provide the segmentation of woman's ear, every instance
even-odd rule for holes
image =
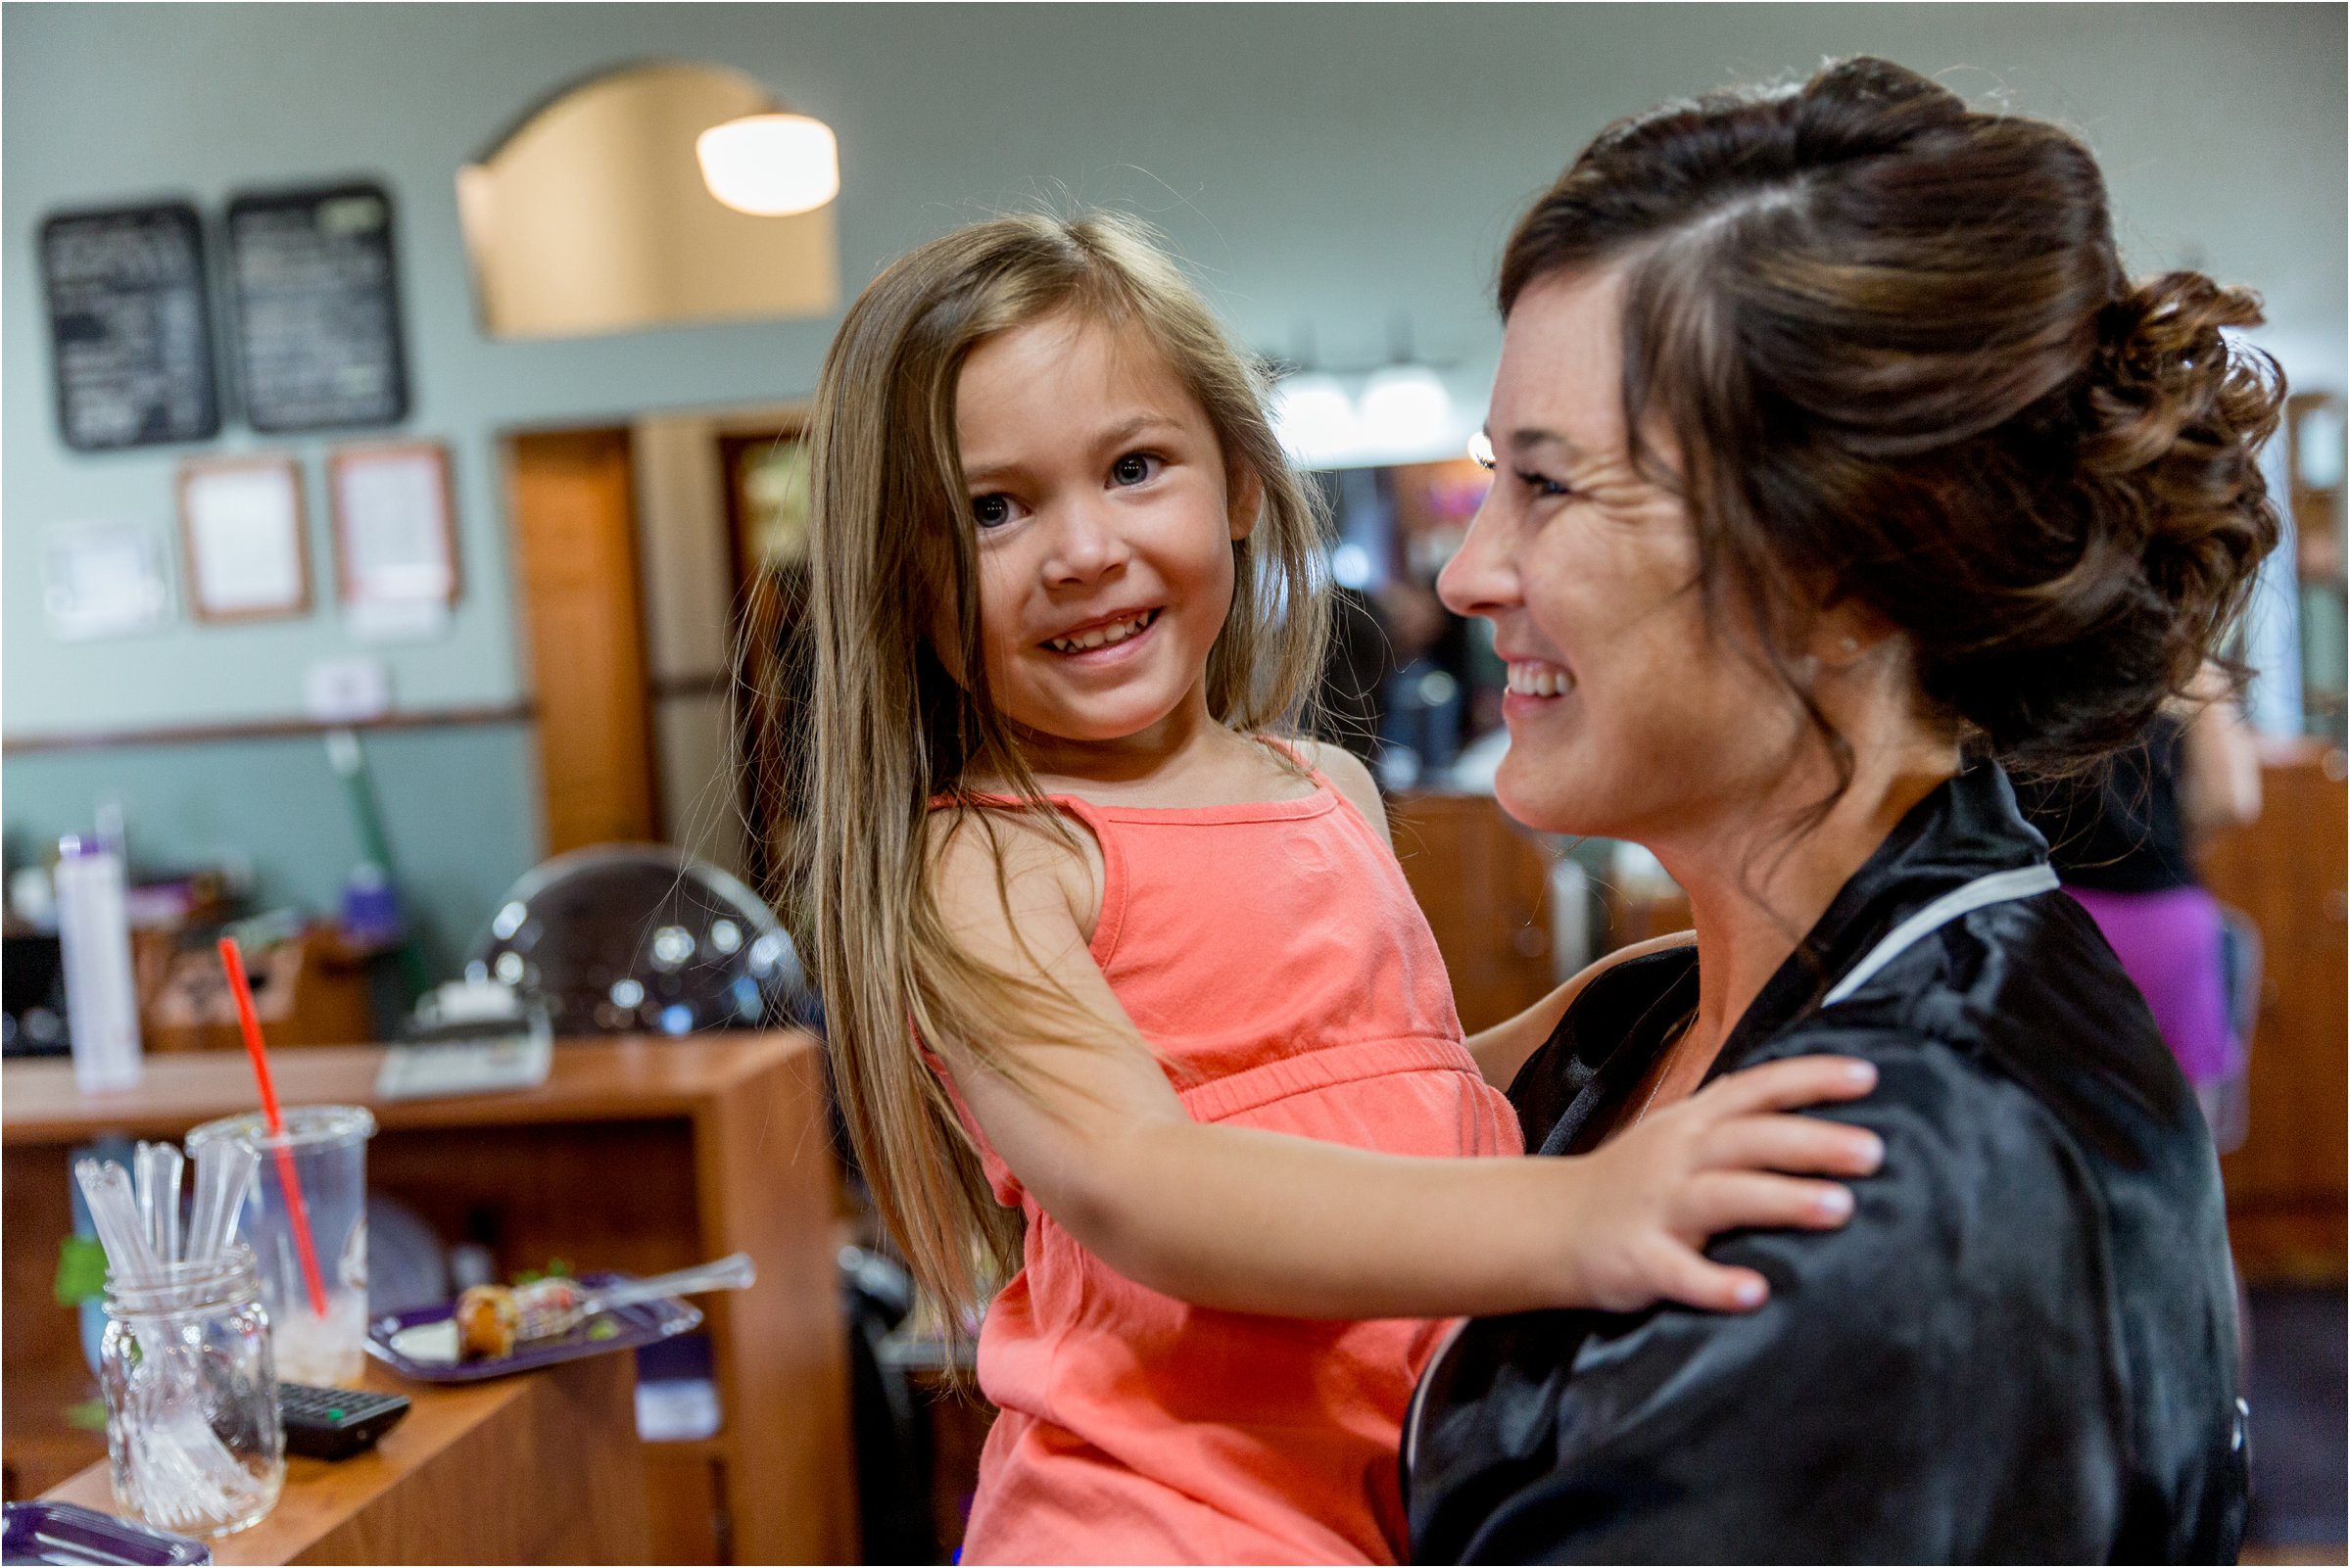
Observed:
[[[1800,652],[1824,670],[1837,671],[1850,668],[1865,658],[1898,631],[1893,623],[1857,599],[1846,595],[1827,605],[1814,614]]]
[[[1261,517],[1265,499],[1265,486],[1261,476],[1251,467],[1242,464],[1232,474],[1227,484],[1227,514],[1230,539],[1236,543],[1249,538]]]

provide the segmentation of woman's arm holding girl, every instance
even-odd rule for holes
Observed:
[[[1656,952],[1693,945],[1696,932],[1686,930],[1654,937],[1616,949],[1588,965],[1539,1002],[1513,1018],[1466,1038],[1465,1045],[1489,1084],[1507,1090],[1528,1058],[1549,1039],[1576,996],[1598,976],[1619,964]]]

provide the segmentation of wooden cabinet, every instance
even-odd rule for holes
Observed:
[[[1551,927],[1547,898],[1550,856],[1532,835],[1512,823],[1491,796],[1403,792],[1390,801],[1390,821],[1396,851],[1445,960],[1464,1031],[1473,1033],[1503,1022],[1540,1001],[1554,986]]]
[[[2264,812],[2256,823],[2215,836],[2202,856],[2205,880],[2217,898],[2252,917],[2265,946],[2260,1012],[2251,1042],[2248,1133],[2242,1146],[2222,1163],[2238,1263],[2248,1279],[2340,1280],[2345,1275],[2346,1100],[2350,1100],[2349,926],[2346,921],[2345,817],[2350,808],[2343,752],[2308,742],[2272,752],[2263,768]]]

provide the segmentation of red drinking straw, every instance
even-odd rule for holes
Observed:
[[[285,1194],[291,1226],[313,1315],[324,1320],[328,1308],[307,1213],[290,1147],[286,1145],[284,1123],[273,1082],[245,967],[235,937],[221,936],[218,947],[257,1081],[262,1106]]]

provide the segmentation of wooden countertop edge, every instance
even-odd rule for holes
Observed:
[[[268,1515],[247,1530],[208,1543],[220,1564],[292,1562],[512,1403],[533,1391],[530,1376],[454,1385],[411,1385],[371,1362],[360,1382],[369,1389],[407,1395],[416,1403],[409,1417],[386,1435],[375,1449],[334,1462],[288,1456],[284,1493]],[[99,1460],[43,1495],[44,1500],[72,1502],[119,1516],[125,1511],[114,1500],[108,1464]]]
[[[557,1043],[554,1070],[548,1083],[532,1089],[439,1099],[381,1101],[372,1090],[386,1046],[304,1047],[272,1053],[280,1096],[287,1104],[351,1103],[370,1109],[382,1129],[639,1119],[691,1114],[819,1042],[805,1031],[781,1030],[686,1041],[647,1037]],[[180,1134],[199,1122],[255,1109],[250,1069],[238,1052],[150,1057],[146,1082],[119,1095],[81,1095],[72,1088],[71,1064],[63,1060],[19,1061],[0,1068],[0,1145],[33,1147],[71,1143],[105,1132]]]

